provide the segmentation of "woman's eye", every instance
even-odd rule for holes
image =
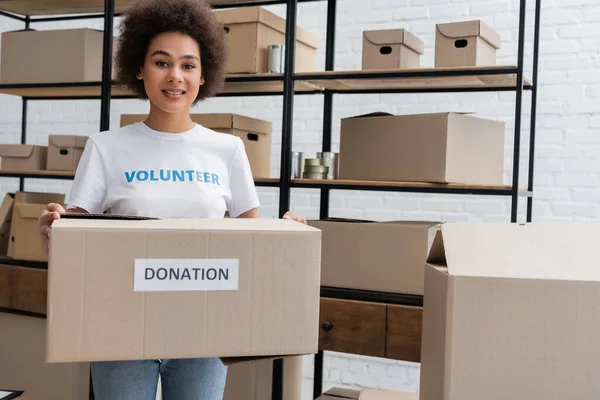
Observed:
[[[191,64],[188,64],[184,65],[184,68],[188,69],[192,69],[195,68],[195,65]]]
[[[165,62],[159,61],[155,63],[157,64],[156,65],[163,67],[165,67],[169,65]]]

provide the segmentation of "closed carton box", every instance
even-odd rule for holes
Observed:
[[[87,136],[67,135],[49,135],[48,153],[47,160],[47,169],[57,171],[76,171],[79,162],[88,138]]]
[[[10,230],[12,219],[13,212],[14,194],[10,193],[6,193],[2,202],[0,206],[0,256],[6,256],[8,253],[8,249],[10,234]]]
[[[501,39],[498,33],[488,26],[479,20],[470,21],[439,24],[436,26],[435,49],[435,67],[466,67],[489,66],[496,65],[496,54],[501,44]]]
[[[310,220],[308,224],[322,231],[322,257],[321,280],[322,286],[419,295],[423,295],[423,267],[439,223],[422,221],[411,222],[407,221],[381,222],[335,219],[327,220]]]
[[[385,181],[413,181],[422,182],[503,185],[505,128],[504,122],[497,121],[456,113],[433,113],[435,114],[395,115],[376,114],[342,119],[341,125],[339,179]]]
[[[600,392],[600,382],[597,378],[597,361],[600,357],[598,311],[600,300],[600,271],[595,263],[597,251],[596,239],[600,233],[600,223],[530,223],[526,224],[468,223],[448,223],[442,225],[433,245],[425,270],[425,292],[424,299],[420,391],[422,400],[457,399],[480,399],[493,400],[516,399],[594,399]]]
[[[45,362],[46,346],[46,319],[0,312],[0,326],[2,330],[2,340],[0,340],[0,353],[4,361],[0,365],[0,388],[20,390],[25,392],[22,397],[34,400],[40,399],[49,400],[80,400],[89,398],[90,380],[90,370],[89,363],[77,363],[49,364]]]
[[[333,387],[321,395],[317,400],[419,400],[419,394],[417,393],[370,389],[353,389],[337,387]]]
[[[273,360],[270,359],[266,360],[258,360],[230,365],[228,367],[226,382],[223,400],[257,400],[270,399],[273,387]],[[301,356],[283,358],[283,399],[290,400],[302,400],[303,364],[303,357]]]
[[[271,174],[271,166],[272,122],[230,113],[209,113],[205,114],[191,114],[191,119],[195,122],[206,128],[219,132],[230,134],[240,137],[244,143],[245,148],[249,161],[253,176],[256,178],[270,178]],[[121,117],[121,127],[146,120],[147,114],[123,114]]]
[[[48,307],[48,362],[204,357],[233,358],[312,354],[318,350],[318,321],[320,294],[320,231],[304,224],[278,219],[208,219],[122,220],[115,216],[97,216],[92,217],[62,218],[54,223],[50,245]]]
[[[44,262],[48,261],[48,255],[43,251],[42,242],[37,229],[37,220],[44,210],[47,204],[52,202],[62,204],[65,198],[64,194],[54,193],[22,192],[17,192],[14,198],[7,255],[12,258],[21,260],[38,261]]]
[[[85,82],[100,82],[102,78],[103,31],[84,28],[82,29],[32,30],[25,30],[5,32],[1,34],[0,67],[0,83],[5,84],[32,83],[62,83]],[[35,62],[27,62],[25,60],[43,62],[43,68]],[[117,74],[113,67],[113,80]],[[23,52],[26,48],[26,59]]]
[[[226,69],[227,73],[268,73],[268,45],[285,45],[286,20],[259,6],[224,10],[215,12],[216,18],[222,23],[227,34],[228,57]],[[296,43],[295,72],[310,72],[315,70],[316,64],[316,53],[319,42],[318,35],[301,28],[296,27]]]
[[[404,29],[394,29],[390,30],[381,30],[367,31],[363,32],[362,67],[363,70],[391,69],[415,69],[420,67],[420,58],[424,51],[424,45],[422,40]]]
[[[2,144],[0,147],[0,168],[5,170],[28,171],[40,171],[46,169],[47,161],[47,146],[17,144]]]

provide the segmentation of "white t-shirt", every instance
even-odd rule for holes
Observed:
[[[67,207],[79,207],[91,213],[100,213],[111,207],[112,213],[161,218],[221,218],[228,210],[231,217],[236,217],[242,213],[259,206],[259,201],[248,159],[242,140],[236,136],[213,131],[198,125],[186,132],[176,134],[161,132],[151,129],[143,121],[131,125],[91,135],[88,140],[79,163]]]

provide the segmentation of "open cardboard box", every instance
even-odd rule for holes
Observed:
[[[225,363],[317,353],[318,348],[318,318],[320,299],[320,230],[303,224],[281,219],[159,219],[101,214],[68,214],[54,223],[49,257],[48,294],[48,362],[60,362],[202,357],[220,357]]]
[[[419,400],[419,393],[402,392],[385,390],[363,389],[362,390],[341,388],[339,387],[334,387],[318,397],[318,400]]]

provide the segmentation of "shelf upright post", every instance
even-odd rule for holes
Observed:
[[[23,96],[22,101],[22,109],[21,132],[21,144],[26,144],[27,138],[27,127],[28,105],[28,98]],[[25,180],[22,176],[19,180],[19,191],[25,191]],[[25,16],[25,28],[26,30],[30,28],[31,19],[30,16]]]
[[[103,44],[102,76],[101,89],[101,104],[100,127],[100,131],[107,131],[110,127],[110,109],[112,78],[113,46],[113,34],[115,7],[114,0],[105,0],[104,5],[104,21]]]
[[[531,98],[531,110],[529,156],[528,177],[528,190],[530,194],[527,198],[526,222],[532,222],[533,200],[534,164],[535,154],[535,138],[536,124],[537,102],[538,76],[539,41],[539,39],[541,12],[541,0],[536,0],[534,28],[533,51],[532,91]]]
[[[286,18],[285,57],[283,80],[283,107],[282,130],[281,157],[280,172],[279,215],[281,217],[288,211],[290,206],[291,176],[291,154],[292,148],[293,126],[294,91],[295,87],[294,76],[295,71],[296,31],[298,0],[287,0]],[[272,400],[283,400],[283,375],[284,364],[282,359],[273,360],[272,391],[271,396]]]
[[[515,117],[514,136],[513,169],[511,203],[511,222],[517,222],[518,216],[519,188],[520,145],[521,141],[522,100],[523,94],[524,51],[526,11],[526,0],[520,0],[519,23],[517,66],[516,87],[516,96]]]

